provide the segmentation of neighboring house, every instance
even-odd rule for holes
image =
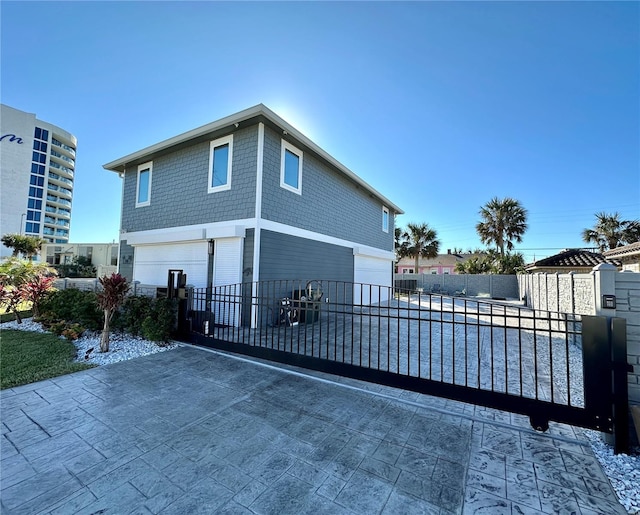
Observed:
[[[399,260],[396,266],[397,273],[401,274],[406,273],[433,274],[455,274],[455,267],[457,263],[463,263],[469,259],[478,255],[471,253],[452,253],[449,248],[446,254],[440,254],[434,258],[419,258],[418,271],[415,271],[415,258],[411,257],[406,257]]]
[[[43,244],[39,254],[39,259],[51,265],[72,264],[75,257],[83,257],[88,259],[91,264],[96,268],[98,277],[117,271],[119,248],[119,243],[88,243],[74,244],[70,243],[65,245],[57,244]]]
[[[640,242],[636,242],[634,243],[606,251],[602,254],[608,259],[616,259],[621,261],[623,271],[629,270],[635,272],[640,272]]]
[[[580,249],[567,249],[555,255],[534,262],[525,266],[526,273],[566,273],[570,272],[583,273],[590,273],[594,267],[602,263],[610,263],[620,268],[621,264],[619,260],[615,259],[607,259],[604,255],[586,250]]]
[[[182,269],[187,275],[187,283],[196,287],[216,286],[246,282],[289,279],[343,281],[391,286],[394,257],[394,217],[403,211],[268,108],[261,104],[133,153],[104,165],[105,169],[118,173],[123,180],[119,271],[129,279],[160,286],[167,285],[168,269]]]

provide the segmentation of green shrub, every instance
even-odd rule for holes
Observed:
[[[138,336],[142,335],[142,326],[143,322],[152,312],[153,299],[145,296],[131,296],[126,299],[124,304],[115,318],[114,316],[114,328],[121,330],[134,336]]]
[[[142,336],[146,339],[157,342],[168,342],[176,322],[177,312],[177,303],[171,299],[154,299],[151,305],[151,310],[142,323]]]
[[[42,314],[41,319],[44,325],[58,321],[62,321],[79,324],[84,327],[91,330],[98,330],[102,327],[103,321],[103,314],[98,305],[97,301],[97,297],[95,293],[69,288],[70,289],[60,290],[52,293],[42,302],[41,309]]]

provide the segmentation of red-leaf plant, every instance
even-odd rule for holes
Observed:
[[[5,307],[7,313],[11,312],[15,314],[17,323],[21,325],[22,321],[19,310],[19,306],[23,300],[23,295],[21,290],[17,288],[5,285],[1,280],[0,283],[0,306]]]
[[[40,316],[40,304],[48,292],[53,289],[53,284],[56,278],[55,276],[37,275],[26,283],[23,287],[22,292],[24,300],[31,302],[33,315],[35,317]]]
[[[118,308],[123,304],[130,287],[125,278],[119,274],[114,273],[109,276],[106,275],[98,279],[102,286],[103,290],[97,294],[100,308],[104,310],[104,325],[101,337],[100,346],[100,352],[109,352],[109,328],[112,317]]]

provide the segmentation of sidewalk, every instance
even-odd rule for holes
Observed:
[[[0,501],[2,514],[37,513],[159,513],[166,514],[219,513],[273,514],[324,513],[390,514],[407,513],[625,513],[587,443],[579,441],[571,428],[553,424],[549,435],[534,433],[522,417],[395,389],[284,367],[278,367],[190,347],[174,350],[0,392],[2,428]]]

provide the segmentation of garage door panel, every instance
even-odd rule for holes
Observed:
[[[354,302],[358,304],[372,304],[385,301],[389,299],[391,290],[392,280],[391,268],[392,264],[390,260],[366,256],[355,255],[354,261]],[[376,286],[384,286],[380,289]],[[367,285],[375,285],[370,287]]]
[[[194,243],[167,244],[159,245],[136,246],[134,256],[134,266],[133,279],[144,284],[163,286],[167,285],[168,269],[182,269],[187,275],[187,283],[199,287],[206,287],[207,277],[208,247],[206,242],[198,242]]]

